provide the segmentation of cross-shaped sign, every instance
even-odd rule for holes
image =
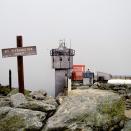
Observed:
[[[2,49],[2,56],[3,58],[10,57],[16,57],[17,55],[17,59],[18,73],[18,77],[19,89],[19,93],[23,93],[24,95],[24,76],[23,61],[23,56],[32,55],[37,55],[36,46],[23,47],[23,45],[22,36],[17,36],[17,48],[12,48]]]

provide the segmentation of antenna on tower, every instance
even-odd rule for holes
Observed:
[[[71,38],[70,40],[70,50],[71,48]]]
[[[64,48],[65,46],[65,37],[63,40]]]

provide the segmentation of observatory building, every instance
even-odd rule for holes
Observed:
[[[72,48],[67,48],[65,45],[65,41],[60,41],[59,47],[55,49],[52,49],[50,52],[50,54],[52,58],[52,68],[55,69],[55,95],[56,97],[59,93],[64,91],[64,86],[65,88],[68,78],[72,77],[71,76],[71,72],[73,65],[73,57],[75,54],[75,50],[71,49]]]

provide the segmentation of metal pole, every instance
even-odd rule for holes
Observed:
[[[23,62],[23,56],[17,56],[17,60],[18,72],[18,79],[19,89],[19,93],[23,93],[24,95],[24,75]],[[23,45],[22,40],[22,36],[17,36],[17,48],[24,46]]]
[[[9,71],[9,87],[11,91],[12,88],[12,77],[11,68]]]

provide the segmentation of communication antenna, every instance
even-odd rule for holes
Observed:
[[[70,43],[69,52],[69,59],[68,57],[69,63],[69,69],[67,70],[68,76],[69,78],[70,76],[70,74],[69,73],[71,69],[70,70],[71,64],[71,60],[70,62],[71,58],[71,40],[70,38],[70,42],[69,45]],[[67,81],[68,83],[68,80]]]
[[[66,42],[65,38],[63,40],[64,46],[65,48],[65,40]]]
[[[71,48],[71,38],[70,40],[70,50]]]

